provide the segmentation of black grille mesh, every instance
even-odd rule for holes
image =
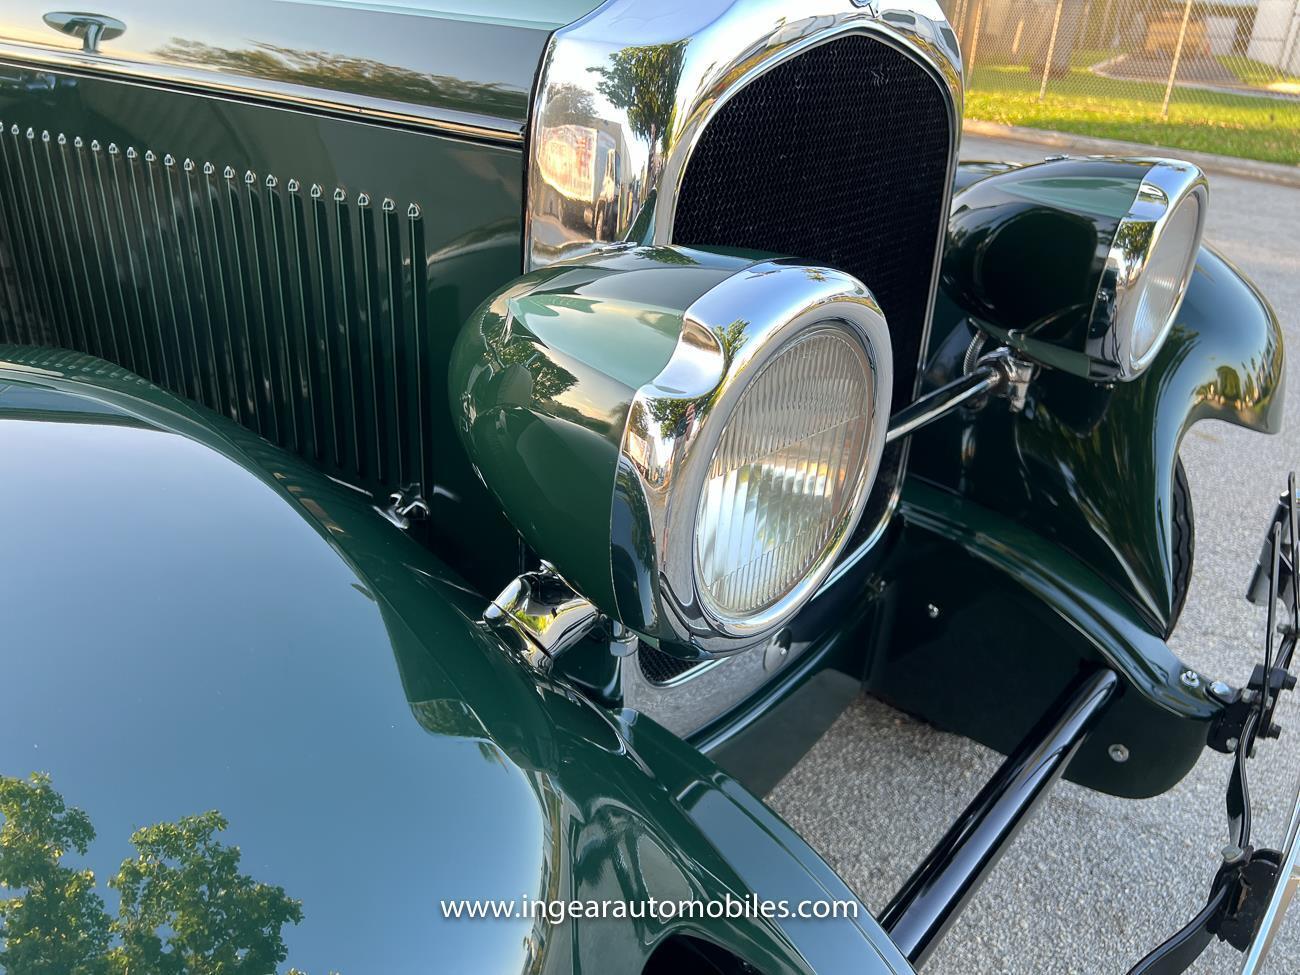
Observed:
[[[642,674],[646,680],[654,684],[662,684],[672,680],[697,666],[697,662],[683,659],[663,652],[642,642],[637,649],[637,659]]]
[[[818,46],[777,66],[731,97],[705,129],[685,171],[674,223],[674,242],[689,246],[721,246],[768,251],[842,269],[866,283],[878,300],[890,327],[894,354],[894,410],[912,399],[948,182],[951,124],[947,101],[936,77],[912,58],[879,39],[854,34]],[[872,508],[882,507],[901,466],[900,447],[887,451]],[[869,512],[862,522],[864,529],[876,521]]]

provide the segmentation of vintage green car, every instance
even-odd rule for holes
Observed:
[[[0,819],[0,970],[17,975],[276,972],[903,973],[920,966],[1044,793],[1061,776],[1113,796],[1152,797],[1177,784],[1208,746],[1237,756],[1226,802],[1233,839],[1202,912],[1145,959],[1116,959],[1116,971],[1183,972],[1215,936],[1241,949],[1255,972],[1286,906],[1297,856],[1295,835],[1252,844],[1245,764],[1284,690],[1296,636],[1294,482],[1280,503],[1253,589],[1282,635],[1252,675],[1200,675],[1166,645],[1188,591],[1195,528],[1178,446],[1189,425],[1211,417],[1269,434],[1280,427],[1284,367],[1280,327],[1262,295],[1200,240],[1210,193],[1198,167],[1172,159],[1058,158],[1033,165],[958,164],[964,81],[956,40],[935,0],[105,0],[91,11],[51,9],[56,0],[8,0],[0,14]],[[878,918],[761,798],[862,691],[1009,757]]]

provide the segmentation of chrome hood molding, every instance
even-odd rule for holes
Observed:
[[[955,35],[935,0],[687,0],[613,0],[551,37],[542,66],[531,117],[524,264],[528,271],[620,241],[655,244],[671,243],[678,189],[697,140],[715,113],[734,93],[782,61],[810,47],[851,32],[874,34],[905,51],[934,71],[951,99],[956,130],[960,129],[963,88],[961,59]]]

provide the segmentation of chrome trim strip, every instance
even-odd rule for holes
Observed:
[[[723,664],[727,658],[717,658],[696,664],[679,674],[665,681],[652,681],[642,676],[650,686],[661,689],[679,687]]]
[[[887,508],[869,536],[864,541],[844,555],[811,598],[810,603],[830,592],[837,583],[854,569],[879,541],[891,523],[893,515],[901,502],[902,486],[901,478],[893,490]]]
[[[143,64],[80,51],[65,51],[0,40],[0,62],[17,67],[46,66],[75,75],[134,83],[147,83],[197,93],[242,100],[255,100],[279,107],[323,112],[348,118],[416,127],[471,140],[515,147],[524,145],[524,126],[488,116],[444,110],[339,91],[328,92],[306,86],[253,79],[236,82],[218,73],[161,64]]]
[[[803,657],[812,644],[802,642],[794,645],[778,670],[769,670],[765,665],[763,647],[756,647],[748,652],[704,662],[665,683],[652,683],[642,673],[634,655],[623,659],[620,683],[626,707],[645,713],[673,733],[683,738],[701,729],[758,691],[774,677],[791,673],[795,661]]]

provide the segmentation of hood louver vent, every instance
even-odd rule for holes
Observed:
[[[378,494],[403,485],[418,492],[434,479],[424,418],[430,416],[431,357],[427,348],[427,252],[422,214],[417,206],[201,161],[6,124],[0,135],[0,340],[18,344],[56,346],[97,355],[210,408]]]

